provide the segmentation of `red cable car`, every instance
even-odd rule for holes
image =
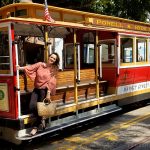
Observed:
[[[0,138],[19,144],[22,140],[27,140],[53,132],[57,130],[101,116],[121,110],[121,106],[149,99],[150,95],[150,24],[109,16],[107,16],[84,12],[49,6],[49,11],[56,22],[50,22],[43,20],[44,9],[44,5],[31,3],[16,3],[0,8],[0,95]],[[29,112],[29,104],[32,90],[34,89],[33,82],[25,73],[16,69],[17,65],[23,66],[33,64],[40,61],[43,62],[47,60],[48,56],[52,52],[57,52],[60,57],[60,66],[57,78],[57,83],[56,94],[50,98],[58,103],[55,115],[49,118],[46,130],[42,131],[31,137],[27,136],[35,119]]]

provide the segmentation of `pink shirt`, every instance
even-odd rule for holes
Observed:
[[[56,87],[56,79],[54,75],[53,76],[53,72],[50,67],[47,67],[45,63],[41,62],[28,66],[25,66],[24,68],[25,72],[27,75],[27,77],[28,75],[33,82],[34,80],[34,84],[35,88],[41,89],[45,89],[46,88],[51,91],[52,96],[54,93],[55,95]]]

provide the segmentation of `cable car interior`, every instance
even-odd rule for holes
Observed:
[[[97,58],[102,60],[101,65],[99,59],[99,68],[98,73],[96,76],[96,71],[95,68],[96,64],[95,41],[95,31],[84,29],[76,29],[77,57],[77,75],[78,97],[78,101],[84,101],[96,98],[96,77],[100,72],[101,76],[98,77],[100,82],[100,91],[99,89],[100,96],[104,96],[112,94],[115,94],[115,90],[112,90],[109,94],[108,89],[108,85],[113,87],[115,83],[108,75],[108,69],[113,76],[117,76],[116,69],[116,33],[109,32],[103,31],[99,32],[101,39],[99,39],[99,44],[102,48],[102,58]],[[57,101],[59,106],[74,103],[74,42],[73,31],[74,29],[66,27],[48,27],[48,32],[49,36],[48,43],[48,49],[49,53],[53,52],[57,52],[60,57],[60,65],[59,72],[57,76],[57,88],[55,96],[51,96],[52,100]],[[20,66],[30,65],[39,61],[44,61],[44,26],[30,25],[15,24],[14,28],[15,32],[15,36],[18,42],[18,61]],[[28,103],[30,99],[30,95],[33,89],[33,83],[24,73],[20,71],[20,85],[21,107],[21,114],[28,114]]]

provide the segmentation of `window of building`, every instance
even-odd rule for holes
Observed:
[[[121,62],[126,63],[132,63],[133,61],[133,39],[131,38],[121,38],[120,42],[121,46]]]

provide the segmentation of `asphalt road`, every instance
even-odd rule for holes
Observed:
[[[16,146],[10,143],[4,141],[0,141],[0,150],[132,150],[150,150],[150,105],[146,105],[146,106],[139,108],[139,106],[135,109],[130,111],[117,113],[93,120],[84,124],[63,130],[52,135],[47,135],[43,137],[30,141],[19,146]]]

